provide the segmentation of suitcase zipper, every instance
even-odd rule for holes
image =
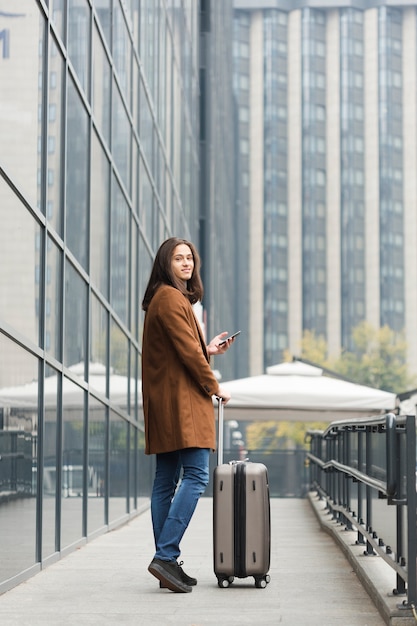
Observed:
[[[234,545],[235,563],[234,567],[236,576],[242,578],[247,577],[246,570],[246,467],[245,463],[238,463],[235,465],[234,488]]]

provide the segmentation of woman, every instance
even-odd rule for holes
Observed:
[[[176,592],[190,592],[197,581],[184,572],[177,560],[180,555],[180,542],[194,512],[199,499],[209,482],[209,453],[216,446],[214,412],[211,396],[215,395],[227,403],[231,395],[220,387],[209,364],[209,356],[224,353],[234,340],[219,345],[226,332],[220,333],[206,346],[200,326],[191,306],[203,298],[203,288],[200,276],[200,259],[193,244],[181,238],[170,238],[161,245],[157,253],[141,307],[146,311],[142,347],[142,389],[145,424],[146,454],[156,454],[156,470],[151,500],[151,510],[156,552],[148,569],[160,582],[160,586]],[[177,489],[181,469],[182,473],[181,483]]]

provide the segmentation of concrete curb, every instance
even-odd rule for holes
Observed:
[[[332,519],[328,511],[325,507],[325,502],[319,498],[316,492],[311,492],[307,496],[322,530],[329,534],[342,550],[365,589],[377,608],[385,622],[390,626],[416,626],[417,622],[411,609],[400,607],[404,597],[392,594],[396,584],[396,574],[383,559],[377,556],[368,556],[364,554],[364,547],[356,544],[357,532],[348,530],[341,524]]]

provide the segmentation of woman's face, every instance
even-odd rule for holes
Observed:
[[[192,277],[194,266],[194,261],[192,252],[189,246],[185,244],[179,244],[174,250],[172,258],[172,271],[174,276],[185,283]]]

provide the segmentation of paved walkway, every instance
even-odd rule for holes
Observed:
[[[74,626],[107,625],[168,626],[254,626],[283,624],[290,626],[381,626],[385,623],[341,550],[327,533],[322,531],[307,499],[271,499],[272,532],[271,583],[264,589],[256,589],[252,579],[237,580],[227,589],[219,589],[212,568],[212,499],[202,498],[182,544],[185,571],[198,577],[198,584],[190,594],[178,594],[159,589],[157,580],[146,571],[153,554],[150,514],[146,512],[122,527],[90,542],[0,597],[0,626]]]

